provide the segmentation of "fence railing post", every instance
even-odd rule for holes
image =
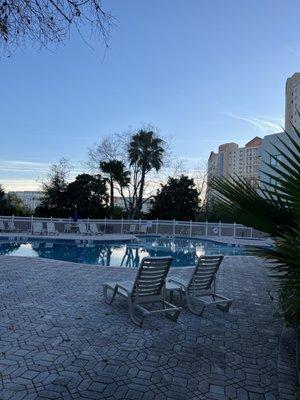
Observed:
[[[158,217],[156,220],[156,236],[158,233]]]
[[[107,223],[107,219],[105,216],[104,229],[105,234],[106,232]]]
[[[236,234],[236,224],[235,222],[234,222],[233,226],[234,224],[233,228],[234,230],[233,231],[233,235],[235,238]]]
[[[253,228],[250,228],[250,235],[252,239],[253,237]]]
[[[192,220],[190,220],[190,238],[192,235]]]
[[[123,234],[123,224],[124,222],[122,217],[121,222],[121,234]]]
[[[175,236],[176,228],[175,224],[176,222],[174,218],[173,223],[173,236]]]
[[[206,221],[205,232],[205,236],[208,236],[208,221]]]
[[[139,218],[139,233],[141,230],[141,218]]]
[[[31,230],[30,228],[32,234],[33,230],[33,214],[31,217]]]
[[[219,236],[221,236],[222,224],[220,220],[219,225]]]

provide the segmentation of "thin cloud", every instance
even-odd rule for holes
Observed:
[[[6,191],[30,191],[41,190],[41,183],[33,179],[1,179],[1,183],[0,181],[1,186],[3,186]]]
[[[0,172],[2,176],[0,178],[0,185],[3,186],[6,191],[22,191],[41,190],[43,181],[47,180],[47,177],[50,170],[51,164],[19,160],[2,160],[0,163]],[[68,181],[74,180],[76,176],[86,171],[79,165],[72,165],[71,170],[69,174]]]
[[[11,172],[47,172],[49,168],[50,165],[45,163],[41,163],[25,161],[15,160],[6,160],[4,161],[0,161],[0,171]]]
[[[42,163],[26,161],[18,160],[7,160],[3,161],[0,161],[0,171],[4,172],[17,173],[34,173],[34,174],[38,173],[43,174],[48,173],[51,166],[51,164],[47,163]],[[72,165],[70,175],[78,174],[83,172],[85,169],[80,166]]]
[[[296,46],[290,46],[292,45],[288,46],[287,45],[287,50],[292,54],[298,57],[300,56],[300,47],[298,46],[294,47]]]
[[[282,131],[283,119],[277,117],[269,120],[253,117],[249,117],[241,116],[237,114],[231,112],[225,111],[227,112],[223,112],[223,114],[231,118],[239,120],[244,121],[250,124],[257,130],[266,135],[280,131]],[[281,123],[281,125],[278,124]]]

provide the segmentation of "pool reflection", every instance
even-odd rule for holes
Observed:
[[[137,241],[138,242],[112,244],[112,243],[95,244],[91,243],[84,244],[66,243],[64,242],[34,241],[30,243],[22,243],[8,242],[0,244],[0,255],[6,255],[31,256],[88,264],[96,264],[104,266],[114,266],[137,267],[143,257],[150,256],[172,256],[173,260],[173,266],[178,267],[182,266],[195,265],[196,258],[204,254],[226,254],[230,255],[241,254],[245,252],[243,249],[225,245],[221,245],[213,242],[191,240],[187,239],[153,238],[144,238]]]

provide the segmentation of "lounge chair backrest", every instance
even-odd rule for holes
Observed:
[[[78,226],[79,230],[79,232],[83,234],[87,233],[87,228],[85,223],[81,222],[80,222]]]
[[[147,225],[144,224],[140,226],[140,233],[147,233],[147,227],[148,229]]]
[[[91,232],[96,234],[100,232],[99,231],[96,223],[92,223],[92,222],[88,225],[90,225],[90,230]]]
[[[143,298],[157,296],[161,295],[165,282],[166,277],[172,262],[172,257],[147,257],[142,260],[136,277],[132,291],[131,296],[137,298]]]
[[[11,231],[15,231],[16,229],[15,225],[13,221],[8,221],[8,229]]]
[[[131,224],[129,230],[130,233],[134,233],[136,229],[136,225],[135,224]]]
[[[33,226],[32,227],[33,233],[41,233],[43,230],[43,223],[41,222],[33,222]]]
[[[5,230],[5,226],[3,221],[1,219],[0,221],[0,230]]]
[[[188,284],[188,290],[190,294],[197,294],[197,292],[205,291],[210,289],[216,274],[223,259],[223,255],[214,255],[210,256],[202,256],[199,258],[196,266]]]
[[[54,233],[56,232],[55,228],[55,224],[52,222],[47,222],[46,225],[48,234],[49,233]]]

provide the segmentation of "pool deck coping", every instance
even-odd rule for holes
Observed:
[[[101,242],[105,243],[110,242],[116,242],[120,241],[125,242],[131,242],[140,237],[159,237],[174,238],[172,235],[163,235],[145,234],[141,235],[125,234],[115,234],[89,235],[71,234],[61,233],[53,235],[36,235],[26,232],[0,232],[0,240],[6,238],[16,240],[24,240],[28,239],[41,240],[69,240],[77,242]],[[270,238],[264,239],[250,239],[222,236],[217,237],[213,236],[190,236],[175,235],[175,238],[180,238],[195,240],[203,240],[221,244],[245,247],[243,246],[269,247],[274,243]]]

